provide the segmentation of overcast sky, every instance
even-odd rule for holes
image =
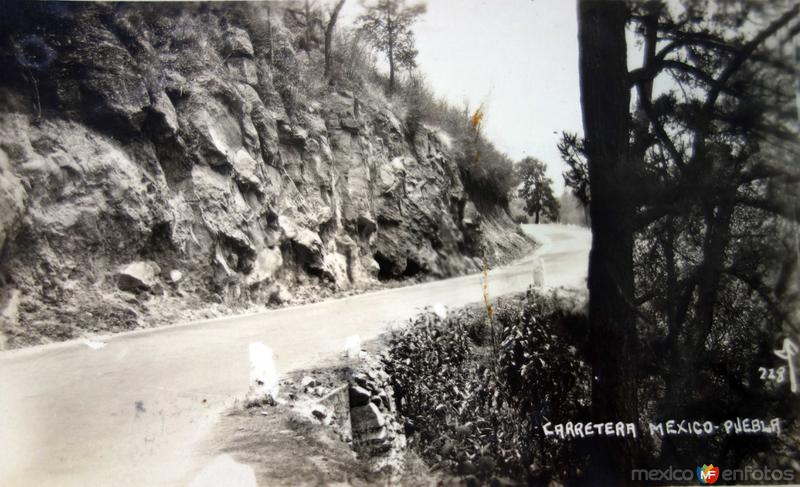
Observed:
[[[577,25],[575,2],[568,0],[429,0],[427,12],[415,26],[420,68],[437,94],[460,106],[466,97],[472,109],[483,103],[486,109],[485,133],[498,147],[516,161],[530,154],[545,162],[558,195],[563,187],[563,167],[556,146],[562,130],[582,133],[578,71]],[[342,16],[349,22],[361,11],[359,0],[349,0]]]

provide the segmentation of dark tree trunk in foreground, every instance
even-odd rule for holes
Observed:
[[[596,422],[618,421],[637,422],[638,408],[635,362],[637,343],[635,312],[633,306],[634,278],[633,274],[634,206],[630,197],[632,190],[633,159],[629,153],[630,106],[625,29],[628,18],[627,5],[621,1],[578,0],[581,99],[590,185],[592,194],[590,211],[593,240],[590,256],[588,281],[591,354],[593,373],[592,396],[592,420]],[[629,482],[636,451],[636,442],[631,438],[602,437],[596,440],[591,453],[590,482],[599,485],[614,485]]]

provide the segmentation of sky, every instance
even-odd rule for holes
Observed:
[[[532,155],[546,163],[557,195],[564,189],[562,174],[565,168],[556,147],[562,131],[582,133],[578,69],[577,23],[575,2],[567,0],[427,0],[428,10],[414,27],[419,55],[418,64],[436,94],[461,107],[467,99],[472,110],[482,104],[486,112],[484,132],[493,143],[515,161]],[[343,20],[352,21],[362,9],[358,0],[350,0],[344,5]]]

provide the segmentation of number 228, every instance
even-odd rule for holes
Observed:
[[[772,381],[778,383],[783,383],[786,379],[786,366],[782,366],[777,368],[771,368],[759,367],[760,379],[764,381]]]

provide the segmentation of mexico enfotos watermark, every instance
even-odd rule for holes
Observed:
[[[766,467],[754,467],[748,466],[741,469],[732,469],[714,468],[710,470],[699,467],[695,470],[670,467],[666,469],[631,469],[631,480],[641,482],[691,482],[698,481],[702,484],[712,484],[720,480],[724,482],[746,482],[793,483],[797,476],[794,469],[777,469]]]

